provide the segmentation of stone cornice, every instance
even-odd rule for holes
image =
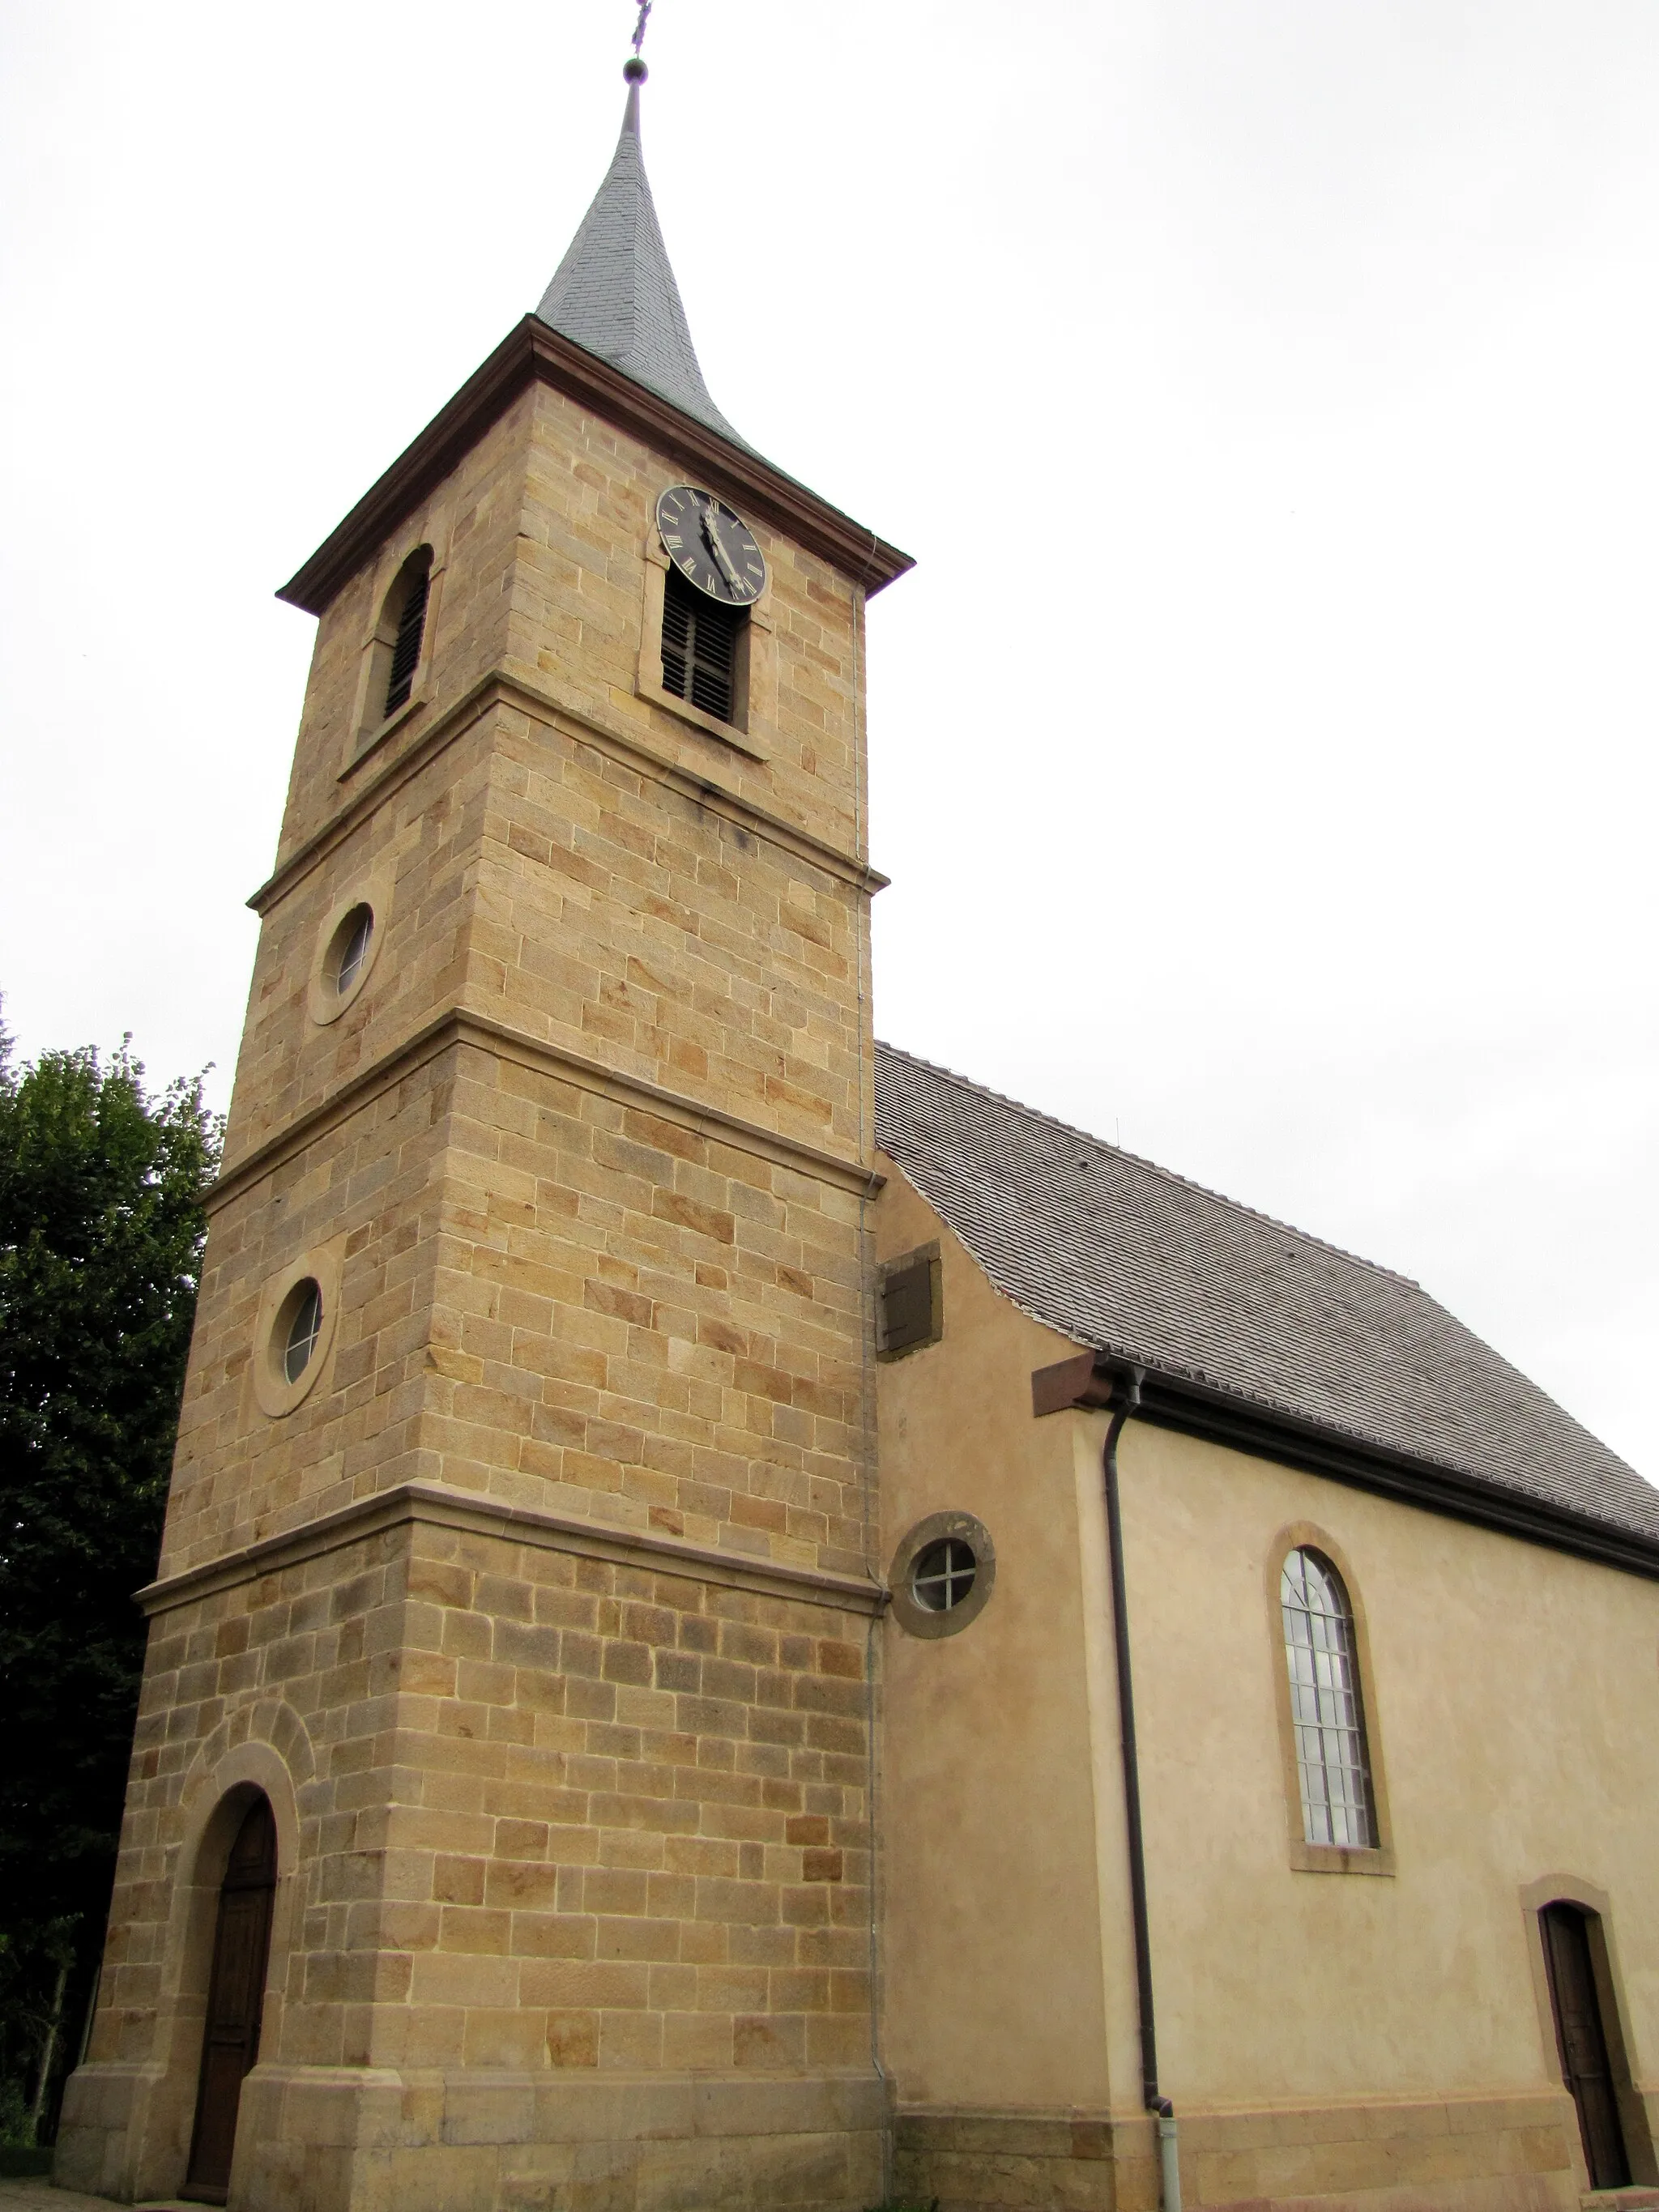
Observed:
[[[1127,1407],[1133,1418],[1650,1579],[1659,1580],[1659,1540],[1566,1507],[1184,1376],[1140,1368],[1115,1355],[1085,1351],[1032,1373],[1033,1413],[1039,1417],[1060,1411]]]
[[[476,723],[493,702],[509,703],[556,727],[571,724],[577,738],[748,831],[867,894],[885,888],[890,879],[860,859],[663,754],[633,734],[586,714],[514,674],[498,669],[483,677],[404,750],[387,762],[288,857],[246,902],[262,917],[319,865],[381,804]]]
[[[710,488],[747,508],[837,569],[853,586],[872,595],[914,565],[911,559],[756,454],[728,441],[532,316],[526,315],[439,412],[276,595],[286,602],[318,615],[397,526],[457,465],[520,394],[539,382],[558,391],[647,445],[688,466]]]
[[[582,1556],[838,1610],[877,1614],[887,1602],[887,1591],[872,1581],[787,1563],[751,1558],[659,1534],[535,1509],[437,1483],[417,1480],[397,1486],[210,1561],[159,1579],[136,1593],[137,1603],[151,1617],[331,1552],[392,1528],[418,1522]]]
[[[207,1195],[205,1206],[210,1217],[362,1103],[454,1045],[471,1045],[558,1079],[664,1117],[704,1137],[860,1194],[874,1194],[885,1182],[879,1171],[789,1138],[640,1078],[633,1078],[464,1008],[451,1008],[434,1018],[228,1168]]]

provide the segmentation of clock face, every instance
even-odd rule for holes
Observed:
[[[709,493],[680,484],[664,491],[657,504],[657,519],[663,545],[678,570],[700,592],[713,600],[732,606],[748,606],[758,599],[766,583],[766,564],[753,534],[732,508]]]

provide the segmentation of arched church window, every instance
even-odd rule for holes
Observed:
[[[1310,1844],[1372,1850],[1377,1844],[1376,1820],[1365,1736],[1353,1612],[1339,1572],[1330,1560],[1311,1547],[1301,1547],[1287,1553],[1280,1577],[1280,1595],[1292,1723],[1305,1840]]]
[[[420,659],[430,586],[432,554],[430,547],[422,547],[404,562],[389,595],[386,611],[391,625],[391,649],[383,714],[389,716],[409,702]]]

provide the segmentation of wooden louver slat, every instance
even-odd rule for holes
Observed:
[[[662,647],[663,689],[722,721],[733,720],[738,640],[747,611],[727,608],[702,596],[672,567],[665,578]]]

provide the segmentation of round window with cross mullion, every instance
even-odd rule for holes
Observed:
[[[974,1516],[957,1510],[932,1514],[913,1526],[897,1546],[887,1578],[893,1620],[908,1635],[931,1639],[954,1636],[976,1619],[990,1599],[996,1573],[996,1555],[988,1529]]]

